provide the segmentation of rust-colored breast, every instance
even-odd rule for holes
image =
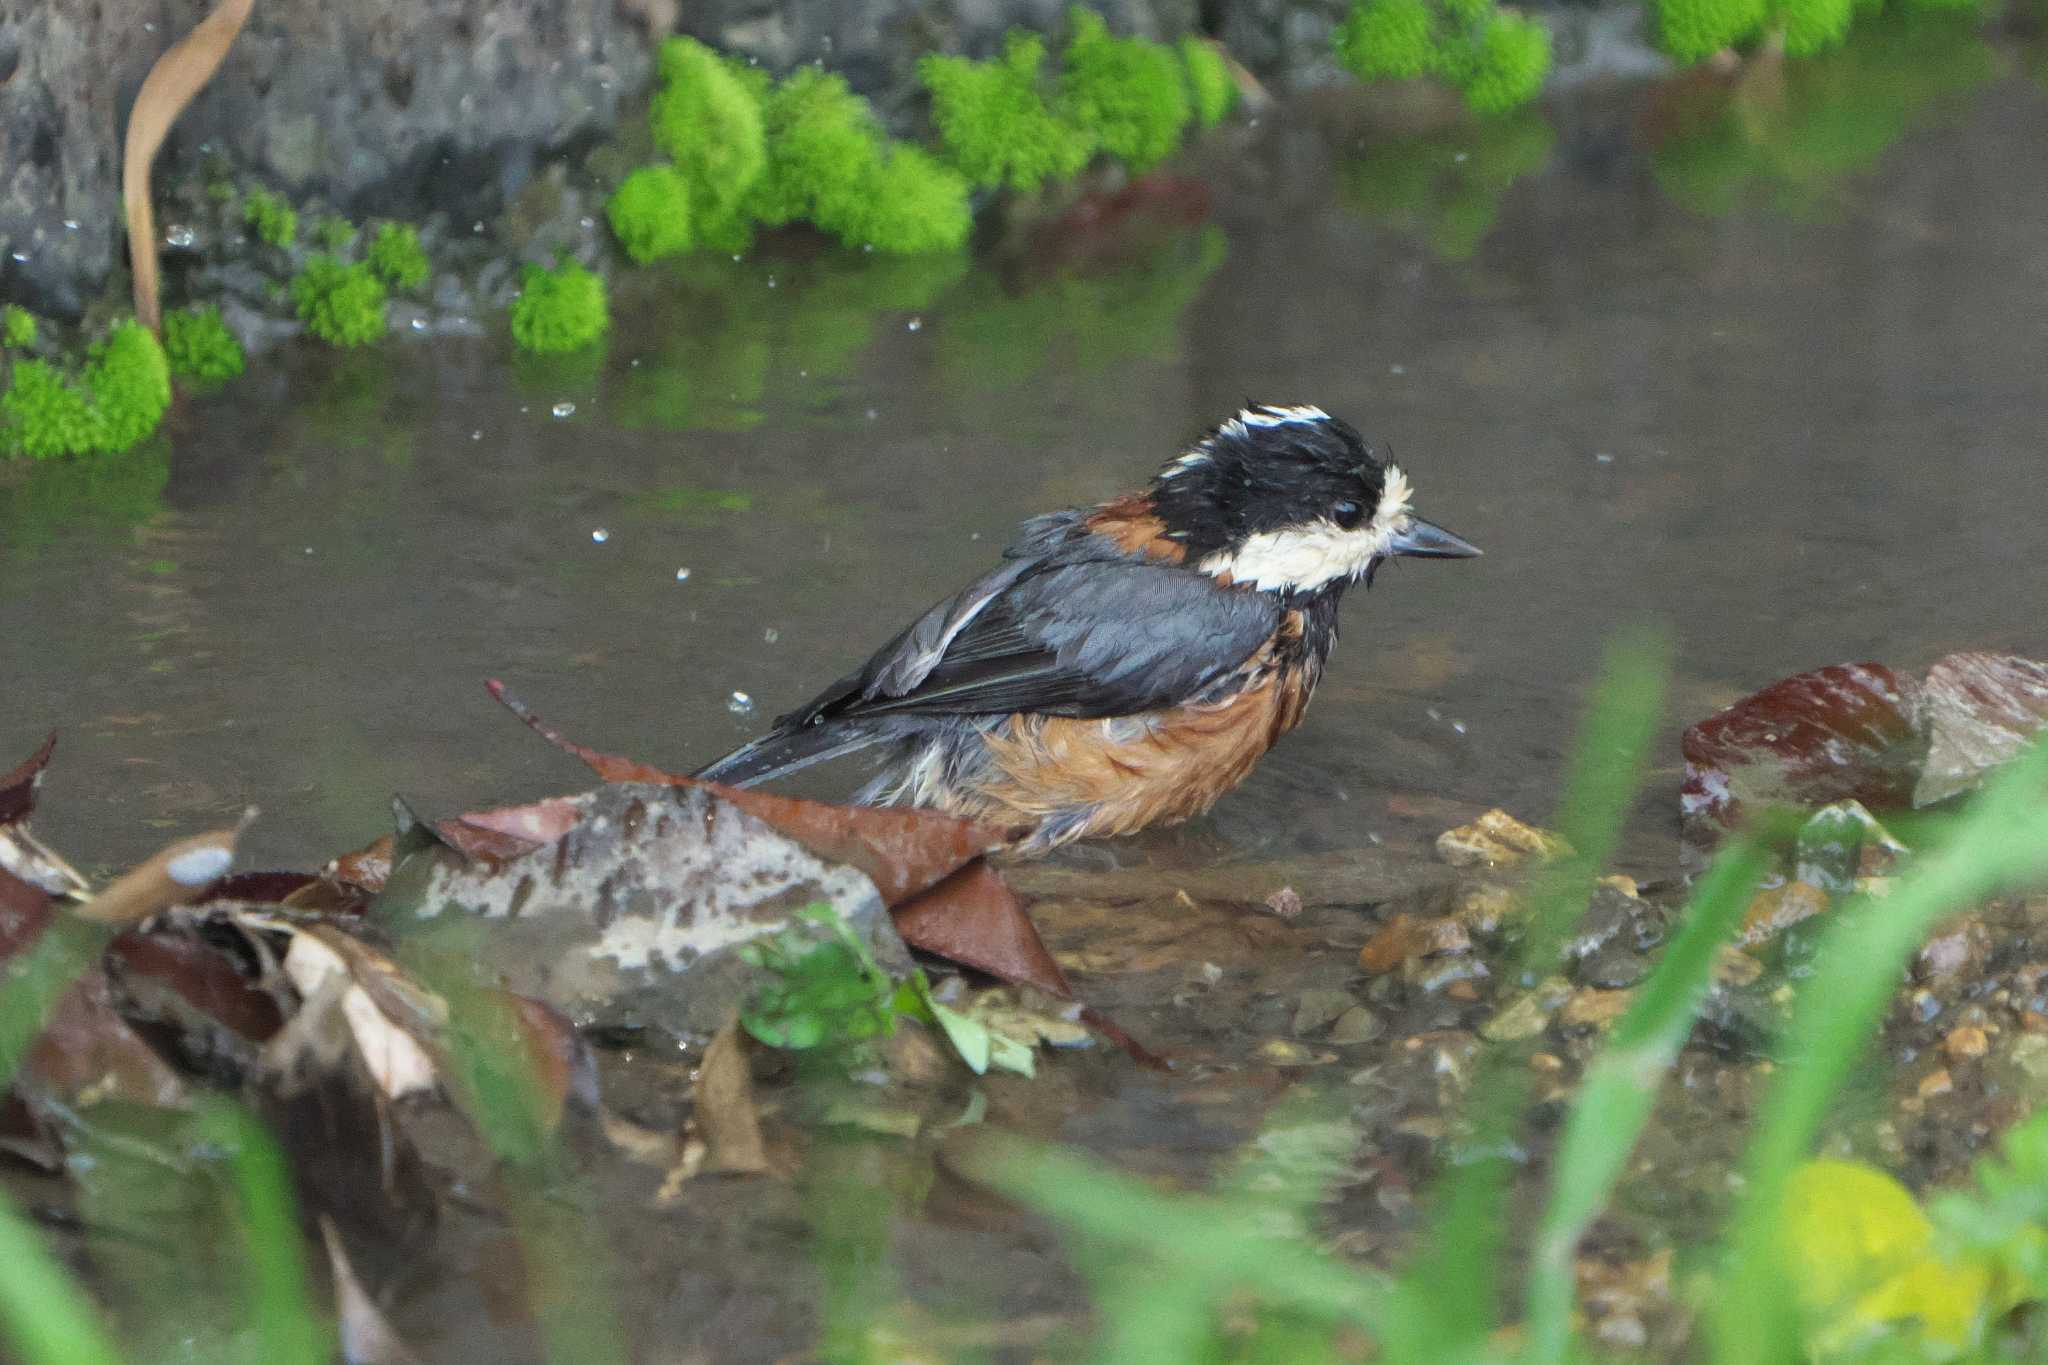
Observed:
[[[984,737],[992,770],[990,777],[971,790],[951,793],[961,811],[990,819],[1075,821],[1070,838],[1126,834],[1154,824],[1179,822],[1203,813],[1246,776],[1277,739],[1297,724],[1306,704],[1306,688],[1297,669],[1263,672],[1251,685],[1219,701],[1103,720],[1018,715]]]

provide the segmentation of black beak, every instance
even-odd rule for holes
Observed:
[[[1388,542],[1387,554],[1394,556],[1434,558],[1463,558],[1481,556],[1481,550],[1450,531],[1417,517],[1409,517],[1407,526]]]

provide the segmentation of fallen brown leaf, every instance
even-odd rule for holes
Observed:
[[[0,779],[0,825],[14,824],[28,819],[32,813],[44,774],[56,747],[57,734],[53,731],[33,754]]]
[[[1065,1001],[1075,998],[1071,984],[1044,944],[1021,902],[990,865],[979,861],[959,871],[917,897],[891,910],[897,930],[907,944],[1013,983],[1029,985]]]
[[[695,1085],[695,1123],[708,1149],[704,1171],[737,1174],[766,1174],[772,1172],[753,1096],[746,1041],[735,1020],[719,1030],[705,1050]]]
[[[158,250],[150,188],[151,165],[170,128],[200,89],[211,80],[251,11],[253,0],[222,0],[206,18],[158,59],[145,78],[131,110],[124,143],[123,198],[128,230],[136,317],[153,332],[161,332]]]
[[[175,842],[112,882],[97,895],[73,911],[82,919],[105,924],[135,924],[166,908],[196,899],[229,870],[237,839],[257,813],[251,807],[236,826]]]
[[[346,1365],[418,1365],[419,1358],[400,1338],[357,1277],[332,1219],[324,1216],[320,1220],[320,1228],[334,1284],[334,1301],[341,1356]]]

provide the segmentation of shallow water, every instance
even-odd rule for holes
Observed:
[[[1999,52],[1968,35],[1905,47],[1878,35],[1835,60],[1750,84],[1739,118],[1695,88],[1581,90],[1539,115],[1401,140],[1386,130],[1413,110],[1314,103],[1215,139],[1195,160],[1215,199],[1202,227],[1062,239],[1088,269],[875,263],[784,243],[754,259],[640,273],[621,285],[603,359],[538,367],[485,342],[413,341],[350,356],[308,346],[260,361],[229,390],[187,403],[155,446],[128,462],[44,471],[0,490],[0,759],[62,729],[37,829],[92,871],[259,804],[248,863],[304,867],[383,832],[393,792],[436,814],[586,787],[589,778],[487,699],[493,676],[585,743],[686,770],[746,738],[989,562],[1019,518],[1128,487],[1246,398],[1323,404],[1390,446],[1415,479],[1422,510],[1487,549],[1477,562],[1395,564],[1345,605],[1344,636],[1307,723],[1205,822],[1075,856],[1160,866],[1254,855],[1277,878],[1295,857],[1424,839],[1481,804],[1544,817],[1601,643],[1627,622],[1663,623],[1676,643],[1675,701],[1629,854],[1639,871],[1672,866],[1679,724],[1789,671],[1859,657],[1917,668],[1953,648],[2043,652],[2048,588],[2032,563],[2043,516],[2048,185],[2031,172],[2048,132],[2037,54]],[[1380,1183],[1337,1208],[1346,1243],[1383,1258],[1406,1220],[1408,1179],[1431,1164],[1443,1064],[1481,1008],[1361,980],[1355,955],[1372,922],[1327,904],[1292,925],[1225,905],[1103,908],[1066,900],[1040,914],[1087,996],[1187,1066],[1168,1081],[1105,1051],[1048,1059],[1036,1082],[986,1081],[992,1123],[1058,1136],[1168,1177],[1198,1179],[1287,1085],[1260,1043],[1290,1035],[1306,992],[1357,993],[1388,1019],[1384,1042],[1331,1046],[1328,1083],[1351,1087]],[[803,1346],[800,1212],[741,1187],[703,1181],[676,1214],[640,1213],[656,1176],[610,1166],[599,1193],[657,1333],[750,1343],[715,1358],[766,1358]],[[1073,1287],[1011,1214],[944,1180],[899,1250],[913,1283],[1030,1310],[1072,1305]],[[1646,1146],[1667,1176],[1639,1200],[1684,1238],[1705,1224],[1745,1107],[1683,1068]],[[409,1316],[422,1346],[478,1340],[477,1265],[462,1231],[441,1247]],[[630,1112],[683,1068],[650,1047],[605,1094]]]
[[[63,730],[41,827],[86,864],[110,865],[255,802],[254,862],[303,865],[378,833],[394,791],[435,812],[579,786],[584,776],[496,711],[480,682],[496,675],[582,740],[685,769],[723,750],[825,681],[988,561],[1020,517],[1129,486],[1244,397],[1321,403],[1390,445],[1415,478],[1421,509],[1487,549],[1479,562],[1398,564],[1345,606],[1343,639],[1307,724],[1186,844],[1283,852],[1413,834],[1387,808],[1392,794],[1505,804],[1540,818],[1602,640],[1625,621],[1663,621],[1677,639],[1679,718],[1800,667],[1865,656],[1916,666],[1953,647],[2047,649],[2035,548],[2048,497],[2037,459],[2044,414],[2048,185],[2026,173],[2048,133],[2042,94],[1971,39],[1970,68],[1867,173],[1722,177],[1704,190],[1658,137],[1672,97],[1589,91],[1551,113],[1556,147],[1534,173],[1550,135],[1539,118],[1496,148],[1455,132],[1398,148],[1451,179],[1420,192],[1354,152],[1353,115],[1299,114],[1210,149],[1215,219],[1109,272],[1053,282],[781,252],[739,265],[696,265],[630,285],[601,372],[521,367],[484,342],[398,342],[367,355],[296,349],[176,416],[160,495],[145,469],[99,518],[73,518],[36,482],[2,491],[7,753]],[[1676,749],[1668,744],[1643,831],[1661,838]],[[1471,198],[1499,156],[1506,193]],[[1470,221],[1499,215],[1469,259]]]

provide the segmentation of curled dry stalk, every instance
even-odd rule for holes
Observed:
[[[129,118],[124,144],[123,197],[130,252],[136,317],[154,333],[161,333],[158,248],[150,189],[152,163],[168,131],[199,90],[211,80],[250,13],[254,0],[221,0],[207,17],[156,61],[141,86]]]

